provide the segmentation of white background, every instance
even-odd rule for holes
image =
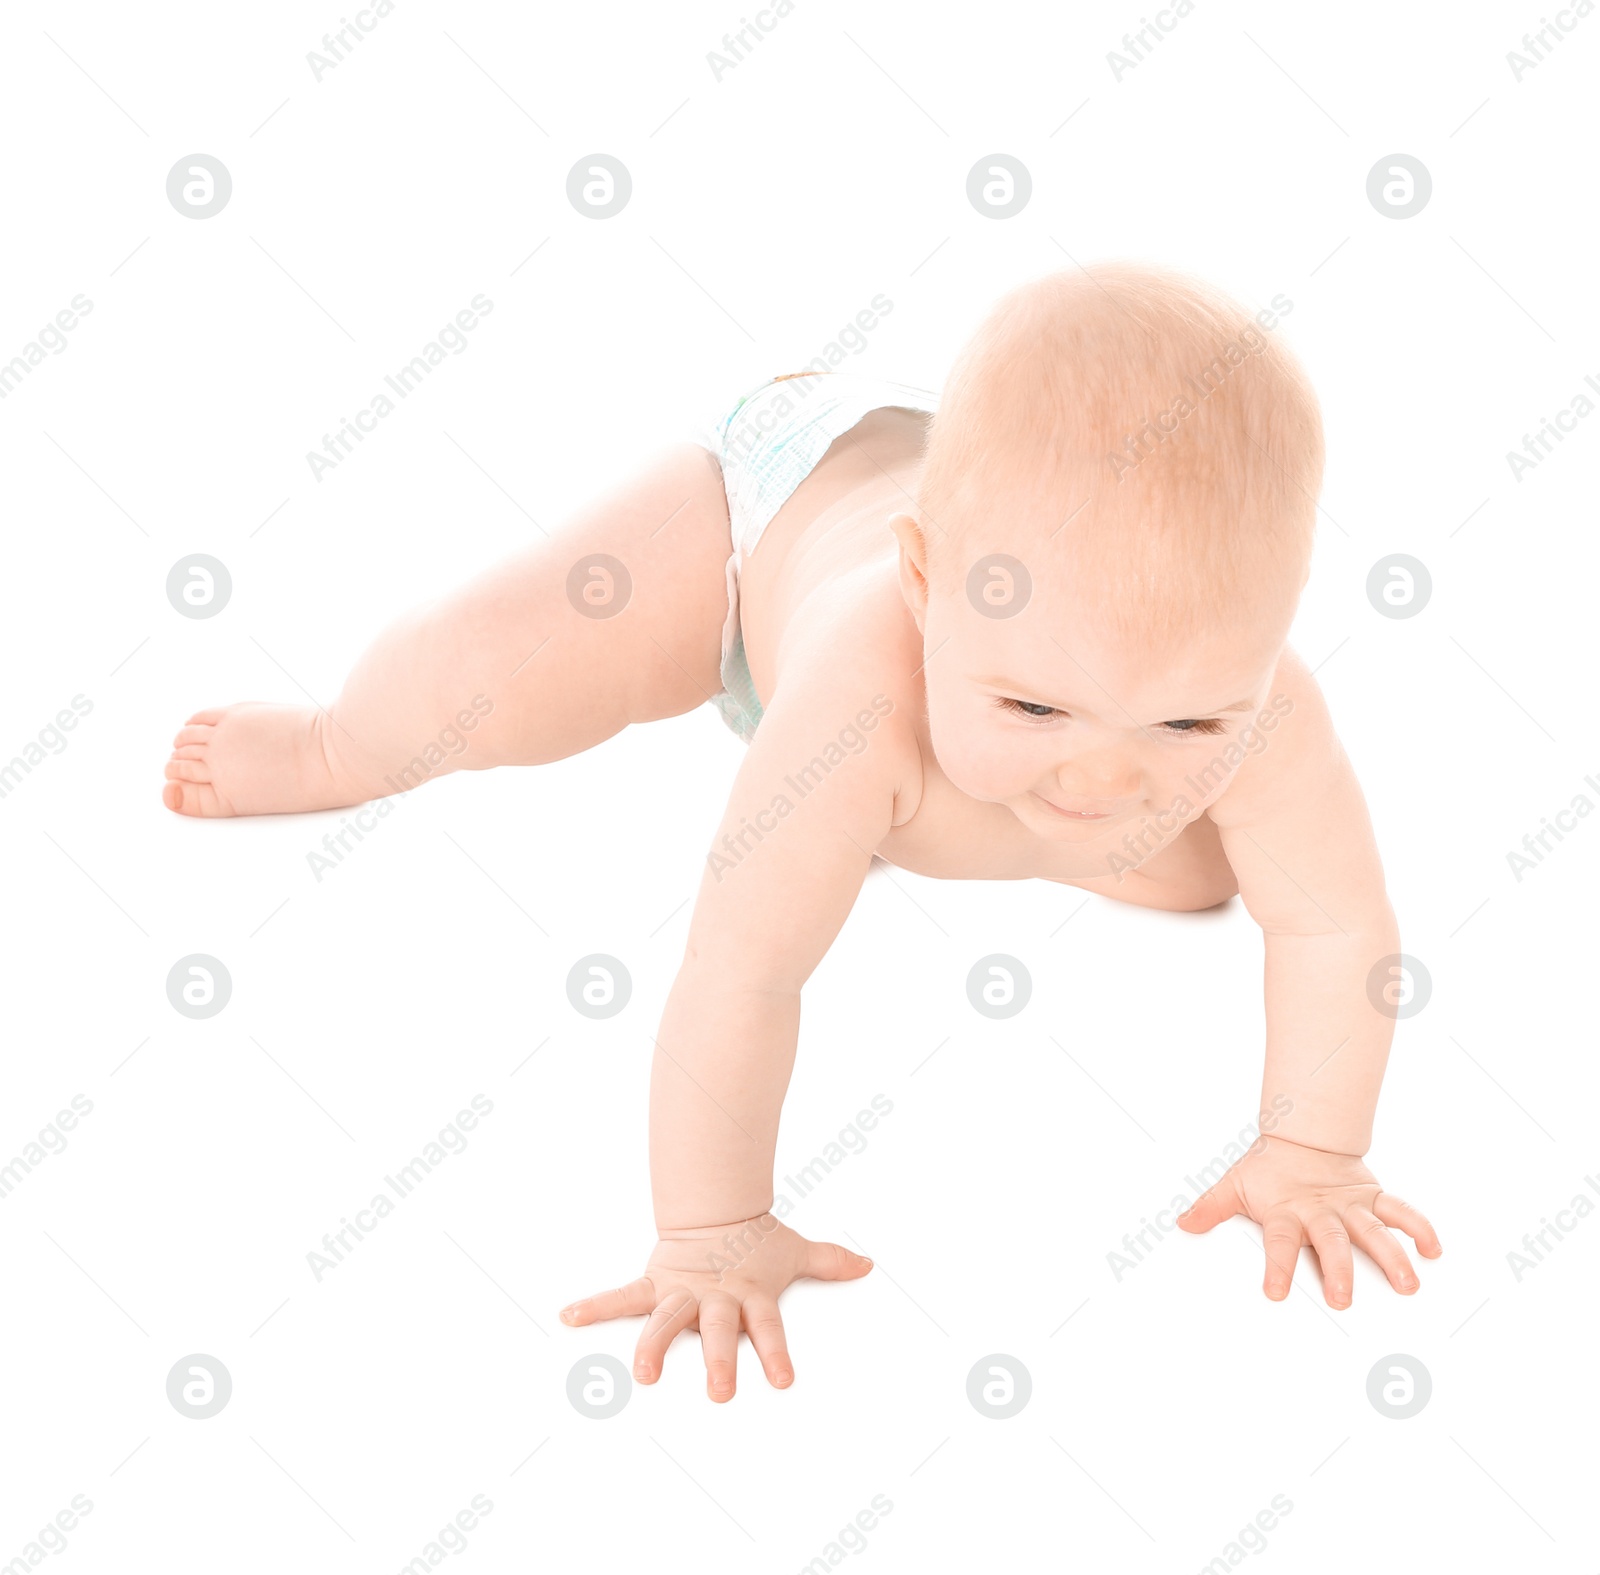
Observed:
[[[83,292],[94,309],[0,406],[6,572],[0,580],[0,758],[20,751],[78,693],[94,710],[1,804],[7,979],[0,1163],[82,1094],[94,1112],[0,1203],[0,1561],[81,1493],[94,1503],[64,1555],[76,1569],[396,1571],[479,1492],[494,1504],[459,1558],[474,1564],[798,1571],[879,1493],[894,1504],[851,1565],[1198,1571],[1279,1493],[1294,1504],[1257,1558],[1283,1568],[1593,1569],[1596,1218],[1516,1279],[1506,1255],[1597,1173],[1592,894],[1600,827],[1587,820],[1518,883],[1505,855],[1600,774],[1592,717],[1595,419],[1518,482],[1504,455],[1599,375],[1590,148],[1598,19],[1517,82],[1506,59],[1537,7],[1200,5],[1119,82],[1108,63],[1137,7],[992,4],[935,25],[926,7],[803,0],[720,82],[707,61],[738,7],[400,5],[320,82],[307,62],[338,6],[7,7],[2,358]],[[1432,1215],[1447,1249],[1403,1300],[1361,1261],[1351,1310],[1329,1313],[1308,1257],[1285,1305],[1262,1297],[1259,1231],[1235,1221],[1200,1239],[1171,1235],[1119,1283],[1106,1257],[1251,1118],[1261,1065],[1260,938],[1242,911],[1162,916],[1041,883],[948,885],[879,871],[810,987],[778,1169],[803,1165],[877,1094],[894,1112],[791,1216],[804,1233],[860,1246],[880,1267],[858,1284],[800,1284],[784,1300],[798,1382],[772,1392],[744,1345],[737,1399],[712,1407],[694,1335],[614,1420],[581,1417],[565,1397],[568,1369],[593,1351],[630,1359],[638,1322],[566,1330],[561,1305],[638,1273],[651,1241],[644,1130],[650,1038],[681,952],[702,858],[742,751],[709,707],[540,770],[459,774],[412,796],[320,884],[306,862],[340,814],[201,824],[167,814],[158,796],[172,733],[195,708],[242,698],[330,701],[355,655],[392,614],[518,547],[703,411],[816,354],[880,291],[894,304],[853,368],[931,387],[999,292],[1045,271],[1122,255],[1188,268],[1258,307],[1287,294],[1286,333],[1320,390],[1330,451],[1317,559],[1292,640],[1321,680],[1370,802],[1406,947],[1432,974],[1429,1006],[1399,1026],[1370,1160],[1385,1185]],[[304,457],[478,292],[494,303],[468,344],[320,483]],[[473,1137],[319,1284],[305,1256],[476,1093],[495,1105]],[[992,1023],[967,1006],[965,972],[992,951],[1022,957],[1035,979],[1028,1010]],[[624,959],[634,994],[621,1016],[592,1023],[567,1005],[566,970],[592,951]],[[168,568],[194,551],[227,563],[235,592],[212,621],[179,618],[163,592]],[[1434,598],[1417,618],[1380,618],[1363,590],[1371,566],[1396,551],[1429,565]],[[596,223],[567,202],[566,172],[594,151],[621,158],[635,182],[626,210]],[[1424,161],[1434,195],[1414,219],[1385,218],[1366,198],[1367,171],[1395,151]],[[1419,1359],[1434,1381],[1427,1409],[1395,1422],[1367,1402],[1367,1372],[1391,1352]],[[199,951],[232,971],[229,1007],[193,1022],[167,1004],[167,970]],[[967,171],[998,150],[1029,166],[1031,203],[1001,222],[968,204]],[[998,1423],[967,1403],[968,1369],[993,1352],[1029,1368],[1030,1406]],[[167,171],[198,151],[232,172],[229,206],[198,222],[168,204]],[[191,1352],[227,1366],[233,1398],[207,1422],[168,1405],[166,1373]]]

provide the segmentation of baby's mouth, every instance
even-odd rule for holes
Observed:
[[[1034,800],[1054,815],[1064,819],[1078,821],[1102,821],[1114,818],[1111,812],[1092,811],[1069,808],[1055,804],[1036,793],[1031,793]]]

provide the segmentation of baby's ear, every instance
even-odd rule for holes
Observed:
[[[923,625],[929,593],[927,539],[918,522],[909,514],[899,513],[891,517],[889,524],[900,546],[899,577],[902,594],[920,629]]]

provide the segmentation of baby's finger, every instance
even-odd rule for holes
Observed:
[[[1345,1219],[1351,1239],[1373,1258],[1383,1270],[1395,1290],[1402,1294],[1411,1294],[1418,1288],[1419,1282],[1404,1248],[1375,1213],[1359,1205],[1353,1205],[1345,1211]]]
[[[835,1243],[807,1242],[802,1276],[826,1280],[847,1280],[864,1276],[874,1267],[871,1259],[855,1253]]]
[[[651,1312],[657,1297],[648,1277],[641,1277],[627,1285],[576,1301],[561,1310],[560,1319],[568,1325],[577,1326],[628,1316],[642,1315]]]
[[[642,1331],[635,1351],[634,1375],[640,1382],[651,1383],[659,1377],[666,1350],[676,1335],[693,1322],[698,1305],[693,1295],[682,1289],[668,1293],[653,1310]]]
[[[742,1307],[744,1324],[770,1383],[775,1387],[788,1387],[793,1381],[793,1367],[786,1343],[784,1327],[776,1300],[761,1296],[748,1296]]]
[[[1380,1191],[1372,1206],[1373,1212],[1384,1225],[1401,1229],[1412,1238],[1422,1255],[1429,1258],[1438,1257],[1442,1252],[1442,1247],[1430,1222],[1418,1210],[1391,1194]]]
[[[1274,1300],[1282,1300],[1288,1295],[1302,1242],[1302,1229],[1298,1217],[1290,1211],[1284,1210],[1267,1216],[1263,1223],[1263,1241],[1267,1262],[1263,1288],[1267,1296]]]
[[[713,1401],[724,1402],[732,1398],[735,1390],[737,1351],[740,1311],[738,1302],[726,1292],[712,1291],[701,1298],[699,1306],[699,1326],[707,1375],[707,1393]]]
[[[1177,1222],[1184,1231],[1198,1234],[1207,1232],[1217,1225],[1241,1212],[1243,1205],[1230,1171],[1215,1187],[1200,1196],[1192,1206],[1177,1217]]]
[[[1307,1235],[1321,1265],[1325,1298],[1329,1305],[1337,1309],[1347,1308],[1351,1303],[1353,1272],[1351,1238],[1339,1216],[1329,1209],[1309,1217],[1306,1225]]]

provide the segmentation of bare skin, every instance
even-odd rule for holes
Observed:
[[[750,668],[767,713],[742,765],[699,892],[686,953],[662,1020],[652,1077],[651,1168],[659,1242],[640,1278],[564,1309],[569,1325],[646,1314],[634,1375],[653,1383],[678,1332],[699,1329],[711,1399],[732,1397],[741,1326],[775,1386],[793,1382],[777,1298],[795,1278],[859,1278],[872,1264],[837,1244],[806,1241],[770,1214],[778,1120],[796,1049],[801,988],[844,923],[874,854],[904,869],[951,879],[1048,879],[1149,907],[1195,911],[1241,894],[1267,939],[1269,1036],[1260,1110],[1291,1108],[1262,1142],[1182,1218],[1195,1231],[1241,1212],[1265,1226],[1268,1296],[1286,1296],[1301,1244],[1318,1251],[1329,1305],[1349,1305],[1354,1241],[1407,1293],[1418,1282],[1389,1225],[1408,1231],[1425,1257],[1441,1251],[1427,1219],[1381,1190],[1362,1162],[1393,1024],[1368,1008],[1364,981],[1374,960],[1400,951],[1364,804],[1309,673],[1282,641],[1289,617],[1177,650],[1126,649],[1094,632],[1092,604],[1040,586],[1040,617],[1000,623],[974,614],[961,593],[932,585],[912,507],[924,417],[895,409],[875,411],[835,443],[773,521],[743,571],[742,622]],[[686,444],[664,451],[557,534],[389,627],[359,662],[331,710],[240,705],[198,712],[177,735],[163,798],[170,810],[196,816],[293,812],[355,804],[393,792],[397,776],[479,696],[463,745],[422,775],[553,761],[596,745],[628,724],[683,714],[716,693],[731,529],[719,470],[706,452]],[[567,599],[568,569],[591,552],[622,559],[632,578],[631,601],[615,618],[584,618]],[[1273,720],[1206,794],[1169,816],[1180,783],[1269,713]],[[844,736],[841,760],[797,795],[793,779]],[[1167,728],[1216,714],[1226,737]]]

